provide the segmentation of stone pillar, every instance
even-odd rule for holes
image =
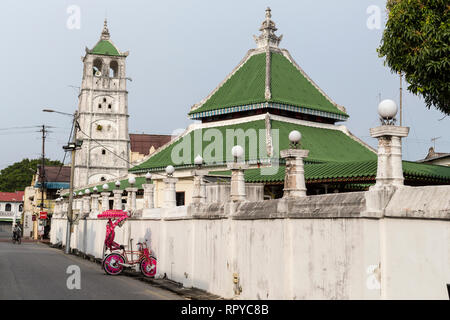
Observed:
[[[137,188],[133,188],[131,187],[126,189],[127,193],[127,210],[130,212],[132,212],[136,210],[136,194],[138,190]]]
[[[102,212],[103,212],[110,209],[109,206],[109,200],[110,192],[103,192],[101,193],[102,199]]]
[[[150,209],[154,208],[154,184],[148,184],[143,184],[142,186],[144,190],[144,196],[143,194],[144,202],[144,209]]]
[[[62,205],[62,216],[66,216],[68,211],[68,203],[69,205],[68,199],[64,199]]]
[[[193,175],[194,179],[193,188],[194,186],[192,201],[194,203],[206,203],[206,185],[204,181],[204,177],[208,172],[208,170],[194,170],[190,173]]]
[[[246,201],[245,179],[244,175],[244,171],[249,166],[244,163],[240,163],[234,162],[232,163],[228,163],[227,167],[231,170],[231,181],[230,200],[234,202],[239,201]]]
[[[123,190],[118,189],[114,189],[116,190],[113,190],[114,198],[113,209],[116,210],[121,210],[122,208],[122,198]]]
[[[407,136],[410,128],[391,125],[383,125],[378,127],[369,129],[371,136],[378,139],[378,161],[377,166],[376,187],[385,186],[403,186],[404,182],[402,163],[402,151],[401,138]]]
[[[285,178],[284,185],[284,191],[283,198],[306,197],[306,188],[304,172],[304,164],[303,159],[308,156],[309,150],[297,149],[288,149],[280,151],[281,157],[286,160]]]
[[[91,207],[91,211],[96,212],[100,211],[99,210],[99,199],[100,195],[96,193],[91,195],[92,200]]]
[[[83,210],[82,214],[83,213],[89,214],[91,209],[90,203],[91,197],[90,195],[85,195],[83,198]]]
[[[176,183],[179,179],[172,177],[168,177],[164,179],[163,180],[165,184],[164,196],[164,200],[163,207],[165,208],[169,208],[176,207]]]

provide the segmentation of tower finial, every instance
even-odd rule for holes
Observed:
[[[110,35],[107,25],[107,20],[105,17],[103,30],[101,34],[101,39],[104,40],[108,40],[110,39]]]
[[[283,36],[276,36],[274,31],[277,31],[275,24],[271,19],[272,16],[270,7],[266,7],[265,14],[266,19],[262,23],[260,29],[261,33],[258,37],[254,36],[258,48],[271,47],[278,47],[279,44]]]

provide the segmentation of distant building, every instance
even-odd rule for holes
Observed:
[[[25,189],[23,227],[23,234],[27,237],[32,236],[33,230],[37,233],[38,224],[44,227],[48,225],[54,208],[55,200],[60,196],[59,194],[61,189],[68,189],[70,180],[70,167],[66,166],[45,166],[44,173],[39,165],[36,174],[34,175],[30,186]],[[47,212],[50,219],[39,221],[39,212],[41,211]],[[43,194],[41,191],[41,176],[43,179]],[[35,217],[35,223],[33,223],[33,214]]]
[[[24,191],[18,191],[14,192],[0,192],[0,232],[11,232],[13,225],[16,221],[20,221],[23,209],[24,197]]]
[[[144,134],[129,134],[130,140],[130,162],[135,163],[145,159],[143,158],[152,154],[159,148],[165,144],[171,141],[172,135]]]
[[[423,159],[416,162],[424,163],[440,165],[446,166],[450,166],[450,153],[441,153],[435,152],[434,148],[430,146],[427,156]]]

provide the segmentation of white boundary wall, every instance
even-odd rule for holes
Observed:
[[[370,192],[365,192],[312,196],[292,201],[274,200],[236,204],[225,203],[163,209],[144,210],[143,217],[130,219],[120,228],[116,228],[116,242],[126,244],[131,236],[134,244],[147,238],[158,259],[158,272],[188,287],[196,287],[227,298],[242,299],[449,299],[446,287],[450,282],[450,186],[436,187],[404,188],[395,192],[387,206],[380,212],[374,212],[366,209]],[[88,219],[80,221],[75,227],[70,247],[99,258],[102,254],[106,220]],[[51,243],[65,242],[66,218],[52,218]],[[424,193],[432,195],[414,203],[409,198],[418,199]],[[426,203],[435,203],[433,198],[440,201],[440,206],[427,207]]]

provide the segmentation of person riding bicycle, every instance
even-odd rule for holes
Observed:
[[[18,240],[21,236],[21,231],[22,231],[19,224],[15,224],[14,228],[13,229],[13,236],[15,240]]]

